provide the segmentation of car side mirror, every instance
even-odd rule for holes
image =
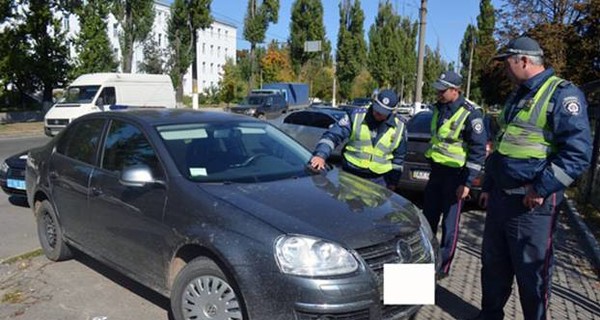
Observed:
[[[119,181],[122,185],[130,187],[142,187],[149,184],[153,184],[157,183],[163,185],[165,182],[157,180],[153,177],[151,169],[146,165],[134,165],[125,168],[122,170],[119,179]]]

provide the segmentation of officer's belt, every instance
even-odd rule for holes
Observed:
[[[526,195],[528,191],[528,188],[526,187],[516,187],[518,188],[504,189],[503,188],[504,193],[505,193],[508,195]]]

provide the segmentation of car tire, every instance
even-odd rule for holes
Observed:
[[[47,200],[45,200],[35,206],[35,213],[37,225],[37,230],[40,243],[43,252],[47,258],[53,261],[60,261],[70,259],[73,255],[70,249],[64,240],[64,234],[58,218],[51,203]]]
[[[216,263],[207,258],[197,258],[186,265],[177,276],[171,292],[171,311],[175,320],[201,319],[209,318],[212,319],[224,319],[241,320],[246,319],[243,303],[241,296],[236,288],[235,283],[226,276]]]

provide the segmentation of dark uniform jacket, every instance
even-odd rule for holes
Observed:
[[[450,103],[442,104],[438,102],[433,106],[439,110],[437,129],[457,111],[459,107],[464,106],[468,107],[471,112],[465,121],[464,128],[460,134],[460,138],[467,146],[467,155],[466,162],[482,166],[484,165],[486,154],[486,145],[489,137],[482,119],[483,115],[481,109],[476,108],[471,104],[465,101],[465,99],[462,95],[455,101]],[[461,184],[471,188],[473,180],[479,175],[480,170],[473,169],[466,166],[462,168],[451,168],[431,161],[432,171],[443,174],[443,170],[462,170],[461,175]]]
[[[565,189],[572,180],[577,178],[589,165],[591,157],[592,145],[586,100],[583,93],[573,83],[567,82],[558,87],[551,98],[550,103],[553,107],[548,110],[547,124],[552,134],[550,140],[557,149],[555,153],[550,154],[546,159],[517,159],[508,157],[496,152],[490,156],[486,165],[486,173],[483,191],[488,191],[493,187],[504,189],[518,188],[528,184],[532,185],[537,194],[545,198],[555,192]],[[505,120],[508,124],[519,111],[518,104],[521,99],[532,99],[539,88],[554,73],[553,69],[548,69],[521,84],[509,98],[505,106]]]
[[[350,116],[346,116],[341,119],[322,136],[321,140],[328,140],[336,146],[344,142],[351,136],[352,126],[352,122],[355,112],[366,112],[364,123],[370,128],[373,144],[380,139],[389,127],[395,127],[396,123],[391,115],[388,119],[382,122],[377,122],[374,118],[371,109],[358,108],[353,110]],[[401,168],[403,164],[406,151],[407,140],[406,135],[406,130],[404,130],[400,144],[398,148],[394,150],[392,164]],[[359,168],[347,162],[343,156],[343,166],[344,170],[365,178],[370,179],[381,176],[367,169]],[[316,147],[313,155],[327,159],[333,150],[329,144],[325,143],[319,143]],[[397,185],[402,173],[401,169],[390,171],[384,175],[387,185]],[[401,121],[405,121],[402,117],[398,116]]]

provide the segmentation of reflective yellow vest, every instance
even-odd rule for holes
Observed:
[[[551,153],[554,147],[549,139],[551,132],[547,125],[547,114],[549,107],[549,102],[556,89],[564,80],[556,76],[552,76],[545,81],[532,99],[523,103],[527,103],[514,117],[511,122],[507,124],[505,120],[505,112],[506,108],[503,109],[499,119],[500,129],[496,146],[496,150],[500,153],[506,156],[519,159],[527,159],[531,158],[542,159],[546,158],[549,153]]]
[[[439,112],[437,108],[434,108],[431,124],[431,137],[429,149],[426,151],[425,156],[435,162],[449,167],[458,168],[462,167],[466,164],[467,151],[466,146],[460,136],[462,130],[471,110],[465,106],[461,106],[456,111],[449,119],[438,128],[437,127]],[[479,108],[477,105],[472,107]]]
[[[394,116],[395,127],[390,127],[380,138],[375,145],[373,145],[369,128],[364,122],[366,113],[362,112],[356,112],[353,117],[353,122],[351,135],[344,151],[344,158],[350,163],[358,168],[367,169],[378,174],[382,174],[391,171],[393,168],[392,162],[393,156],[393,151],[400,145],[403,131],[404,131],[404,123]]]

